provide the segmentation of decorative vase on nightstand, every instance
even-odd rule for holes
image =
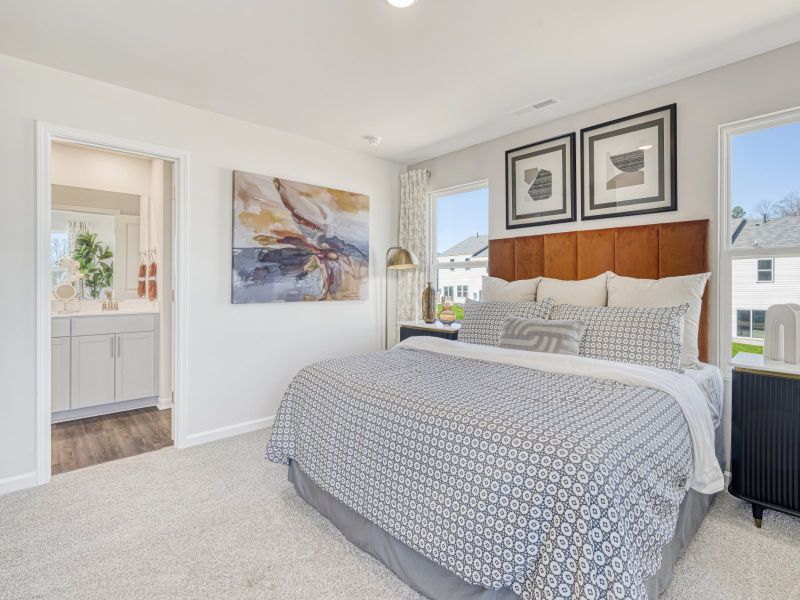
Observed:
[[[436,308],[437,304],[435,291],[432,287],[431,282],[428,282],[427,285],[422,294],[422,316],[425,323],[430,324],[434,323],[436,319]]]
[[[442,310],[439,314],[439,321],[444,325],[448,326],[455,322],[456,318],[455,313],[453,309],[453,302],[451,298],[447,297],[443,299],[442,306]]]

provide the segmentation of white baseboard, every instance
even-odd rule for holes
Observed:
[[[275,415],[263,418],[223,427],[203,432],[191,434],[187,435],[185,447],[189,447],[207,443],[234,436],[266,428],[272,425]]]
[[[51,418],[52,423],[57,423],[90,417],[97,416],[149,407],[157,405],[158,401],[157,397],[151,397],[120,402],[105,404],[52,413]]]
[[[37,485],[36,473],[35,471],[0,479],[0,495],[1,495]]]
[[[160,397],[157,403],[157,407],[159,410],[163,410],[167,409],[172,408],[172,397]]]

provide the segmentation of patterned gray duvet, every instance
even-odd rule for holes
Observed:
[[[291,459],[323,490],[403,543],[469,583],[491,588],[508,587],[525,600],[543,598],[646,598],[644,580],[658,571],[661,546],[670,540],[693,467],[693,447],[687,422],[677,400],[663,391],[594,377],[560,373],[400,347],[386,352],[326,361],[304,368],[291,383],[282,402],[267,449],[268,459],[285,464]]]

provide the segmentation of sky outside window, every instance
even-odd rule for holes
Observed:
[[[752,132],[735,136],[732,141],[732,206],[742,206],[748,218],[761,218],[756,209],[757,204],[764,199],[777,204],[786,196],[792,193],[800,194],[800,123],[796,123]]]
[[[439,196],[436,200],[436,253],[440,253],[468,237],[488,234],[488,203],[489,191],[486,187],[478,189],[444,196]]]

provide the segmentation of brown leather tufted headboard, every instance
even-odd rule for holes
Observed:
[[[612,271],[622,276],[653,279],[671,276],[695,274],[708,272],[708,220],[689,221],[548,234],[489,240],[489,274],[511,281],[542,276],[569,280],[590,278],[606,271]],[[698,344],[701,362],[709,362],[708,300],[709,292],[707,288],[703,298]]]

